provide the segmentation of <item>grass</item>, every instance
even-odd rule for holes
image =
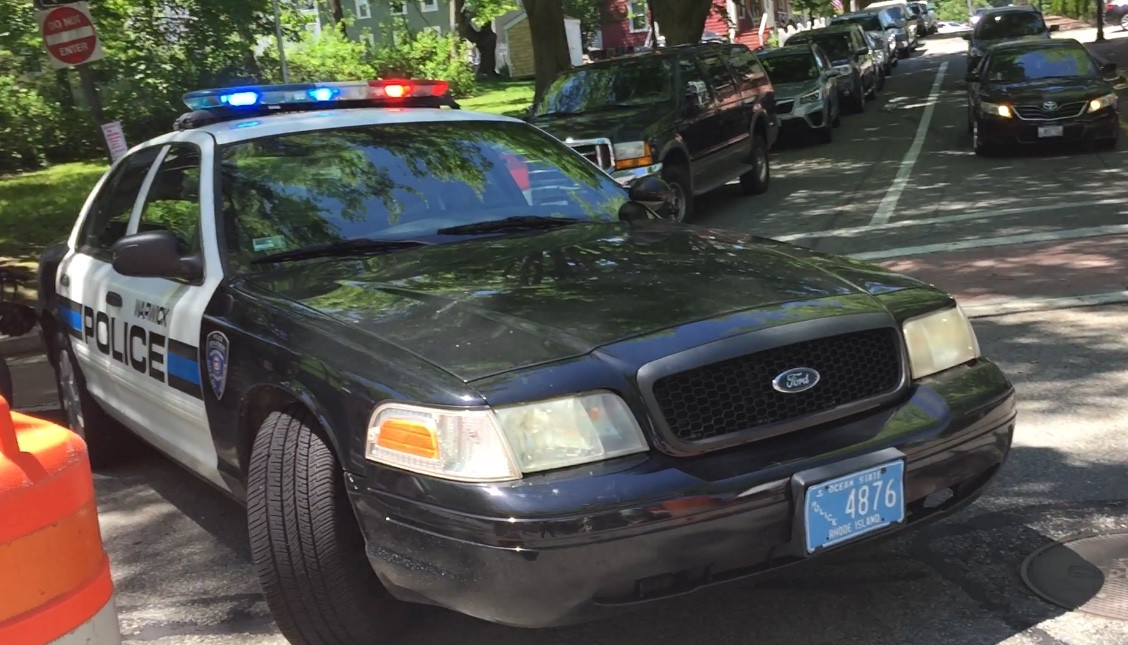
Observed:
[[[0,262],[7,260],[34,260],[46,246],[65,237],[70,231],[90,191],[107,167],[102,163],[80,162],[56,165],[45,170],[17,175],[0,177]]]
[[[469,98],[458,100],[461,107],[466,110],[491,113],[522,118],[531,104],[534,94],[534,86],[533,81],[506,81],[485,81],[479,84],[479,91],[477,95]]]

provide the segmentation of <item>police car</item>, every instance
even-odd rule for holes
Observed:
[[[46,251],[41,261],[40,310],[67,418],[100,464],[116,457],[122,431],[138,435],[193,472],[246,503],[253,562],[281,631],[295,644],[380,643],[409,621],[411,603],[434,604],[508,626],[541,627],[581,621],[848,548],[951,513],[979,496],[1007,456],[1015,420],[1013,389],[1001,370],[981,354],[973,329],[952,297],[921,282],[863,263],[734,232],[676,224],[654,215],[670,194],[661,179],[649,178],[626,189],[563,143],[520,120],[461,111],[442,82],[381,81],[213,89],[189,93],[176,131],[136,147],[110,169],[88,198],[66,243]]]

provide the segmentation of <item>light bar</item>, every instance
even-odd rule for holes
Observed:
[[[290,105],[311,106],[324,103],[328,107],[335,103],[366,101],[375,101],[394,105],[396,101],[412,98],[436,98],[445,95],[449,87],[449,82],[438,80],[380,79],[382,80],[250,86],[230,88],[201,90],[188,93],[182,99],[191,110],[204,110],[220,108],[266,108]]]

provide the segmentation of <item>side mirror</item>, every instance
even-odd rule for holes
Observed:
[[[135,277],[149,277],[180,278],[194,281],[203,278],[203,263],[198,256],[181,257],[179,249],[179,241],[171,231],[158,230],[139,233],[121,238],[112,246],[113,266],[119,274]]]
[[[1052,33],[1053,32],[1058,32],[1060,29],[1060,25],[1051,25],[1048,27],[1048,31]]]
[[[676,200],[673,190],[666,181],[657,176],[652,175],[637,179],[630,186],[628,190],[629,203],[641,204],[653,211],[660,214],[664,213],[673,208]],[[623,209],[620,208],[620,218],[623,219]]]
[[[1100,73],[1107,75],[1114,75],[1117,71],[1117,67],[1116,63],[1110,62],[1109,63],[1105,63],[1100,66]]]

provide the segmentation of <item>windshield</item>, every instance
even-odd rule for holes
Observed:
[[[644,106],[672,100],[672,72],[668,61],[661,59],[648,59],[595,67],[582,67],[556,78],[548,89],[535,115],[580,113],[615,107]]]
[[[618,207],[626,201],[626,192],[594,165],[537,129],[522,123],[460,121],[456,122],[388,124],[280,135],[227,145],[223,148],[220,190],[224,237],[231,262],[245,269],[256,259],[292,250],[362,238],[386,240],[447,241],[436,230],[511,217],[556,217],[603,221],[616,220]]]
[[[877,14],[869,14],[871,15],[832,18],[832,24],[852,23],[857,24],[867,31],[882,31],[884,28]]]
[[[846,34],[814,36],[807,34],[798,34],[789,38],[788,43],[793,43],[798,44],[812,42],[816,43],[826,54],[833,61],[838,61],[850,58],[852,53],[849,42],[849,38]]]
[[[1015,38],[1039,35],[1046,31],[1045,25],[1040,15],[1032,12],[1009,12],[986,16],[980,19],[976,27],[976,38],[987,40],[1005,38]]]
[[[761,59],[768,73],[772,83],[791,83],[804,82],[818,77],[818,70],[814,58],[806,53],[796,55],[781,55],[765,57]]]
[[[1041,50],[1022,52],[997,52],[992,57],[985,72],[989,82],[1014,83],[1049,78],[1072,77],[1098,77],[1098,71],[1093,61],[1086,51],[1080,48],[1068,47],[1054,47]]]

